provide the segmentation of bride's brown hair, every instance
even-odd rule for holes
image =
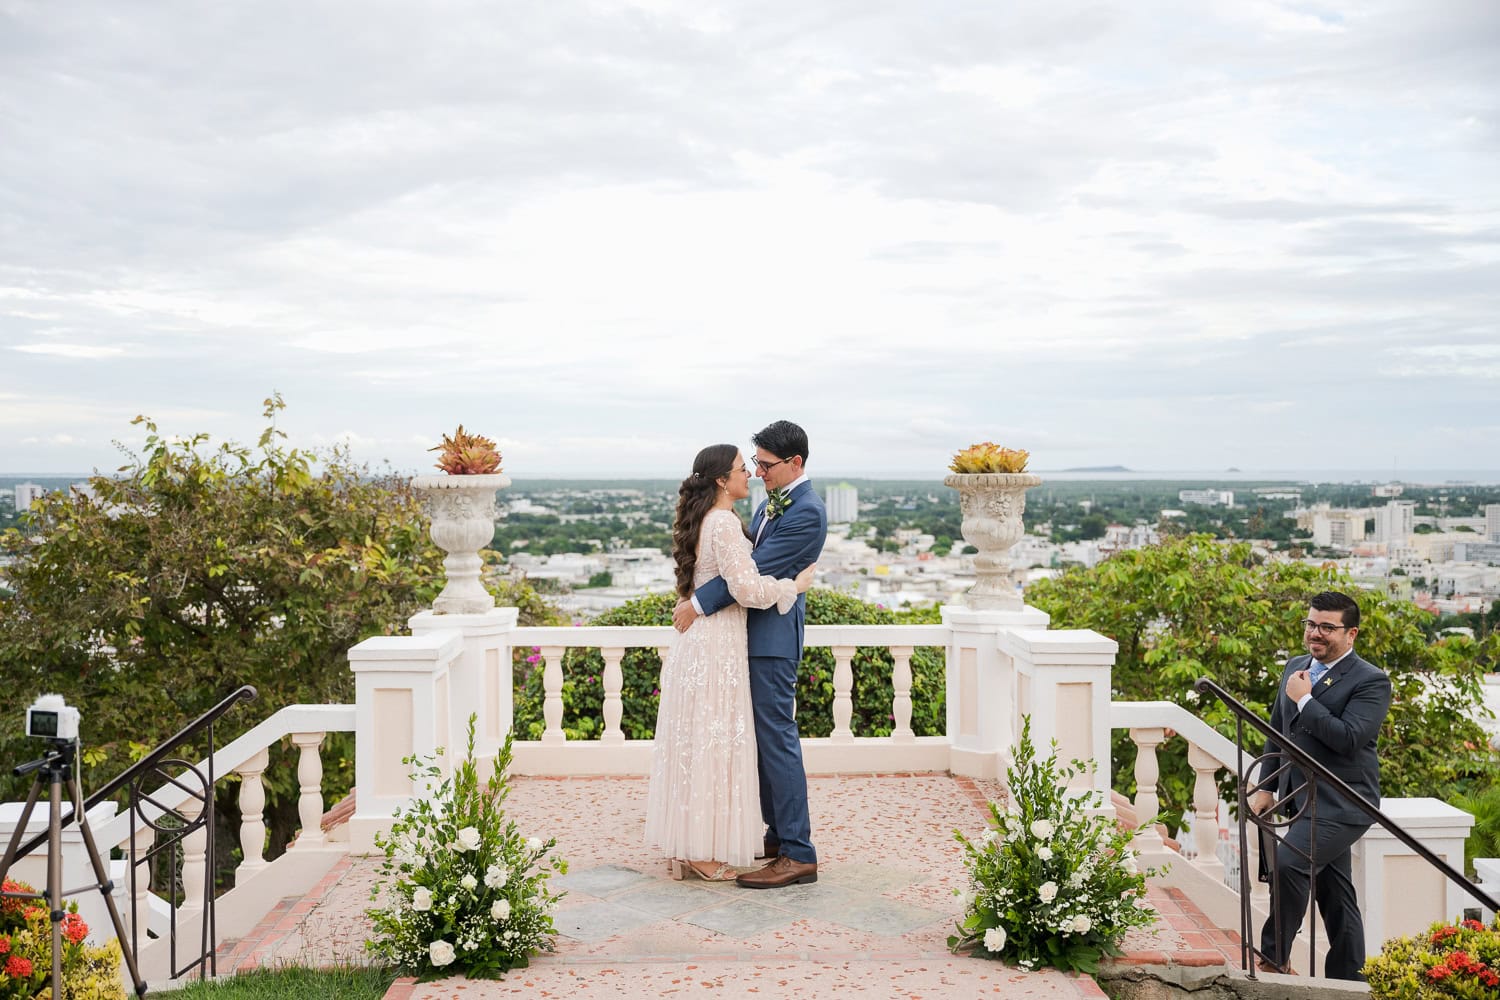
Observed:
[[[693,577],[696,565],[698,540],[702,522],[715,504],[719,488],[718,479],[729,476],[738,448],[730,444],[716,444],[704,448],[696,456],[691,474],[681,482],[673,529],[673,554],[676,564],[677,593],[683,598],[689,597],[693,590]]]

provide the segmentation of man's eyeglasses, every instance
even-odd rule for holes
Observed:
[[[1310,619],[1304,619],[1301,623],[1305,632],[1316,632],[1321,635],[1326,637],[1332,635],[1335,631],[1350,628],[1347,626],[1324,622],[1316,622]]]
[[[786,464],[787,460],[777,460],[770,463],[758,458],[754,460],[755,466],[763,473],[772,469],[781,464]]]

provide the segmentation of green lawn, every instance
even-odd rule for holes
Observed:
[[[163,995],[182,1000],[321,1000],[380,1000],[396,977],[394,969],[381,967],[320,970],[297,967],[288,967],[274,970],[258,970],[215,981],[191,984],[177,991]]]

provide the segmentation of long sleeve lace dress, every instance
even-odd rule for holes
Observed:
[[[694,587],[721,575],[737,603],[710,616],[699,617],[685,633],[676,636],[664,659],[646,812],[645,842],[660,849],[665,857],[699,860],[716,859],[737,866],[751,866],[762,839],[763,828],[758,793],[757,753],[749,685],[745,607],[776,608],[785,615],[797,598],[794,581],[760,576],[738,516],[730,510],[711,511],[700,529]]]

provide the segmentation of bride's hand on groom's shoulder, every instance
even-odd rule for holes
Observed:
[[[690,601],[682,600],[675,606],[673,614],[673,627],[679,632],[686,632],[699,615]]]
[[[811,586],[815,574],[816,564],[809,566],[798,574],[795,578],[796,588],[798,593],[805,593]]]

